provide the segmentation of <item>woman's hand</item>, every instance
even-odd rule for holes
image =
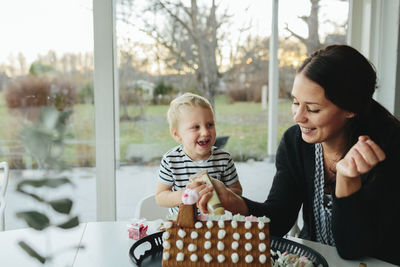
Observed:
[[[360,175],[369,172],[372,168],[385,159],[385,154],[379,146],[367,136],[360,136],[357,143],[350,149],[343,159],[339,161],[336,165],[337,176],[336,177],[336,197],[343,197],[348,196],[361,189],[361,179]]]
[[[211,183],[212,181],[214,187],[206,185],[200,189],[199,193],[200,197],[197,203],[198,208],[200,209],[202,213],[208,213],[207,206],[208,200],[211,198],[213,190],[216,190],[220,200],[225,209],[230,211],[235,214],[239,213],[243,215],[247,215],[248,211],[247,207],[243,199],[238,195],[228,188],[220,181],[216,179],[211,178]]]
[[[210,186],[204,181],[194,181],[190,179],[189,178],[189,182],[186,186],[186,188],[190,189],[195,190],[199,193],[199,198],[203,195],[212,190],[212,186]]]

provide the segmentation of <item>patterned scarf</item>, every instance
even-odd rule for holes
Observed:
[[[316,238],[318,242],[329,245],[335,246],[335,244],[331,228],[332,220],[332,198],[326,198],[324,191],[324,168],[322,148],[321,144],[317,143],[315,146],[315,169],[314,192],[314,196],[313,211],[315,220],[316,228]],[[326,202],[324,206],[324,201]]]

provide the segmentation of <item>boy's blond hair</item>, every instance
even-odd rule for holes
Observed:
[[[202,96],[191,93],[186,93],[176,98],[172,101],[171,100],[170,106],[167,113],[167,117],[170,128],[171,129],[177,129],[178,125],[179,116],[181,107],[188,106],[200,107],[210,109],[213,114],[214,115],[212,106],[208,100]]]

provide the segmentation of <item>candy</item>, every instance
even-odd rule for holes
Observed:
[[[147,234],[148,225],[138,224],[140,223],[135,223],[128,226],[128,233],[129,238],[136,240],[140,239],[148,235]]]
[[[185,190],[182,195],[182,203],[186,205],[192,205],[196,203],[199,198],[199,195],[197,191],[192,189],[185,189]]]

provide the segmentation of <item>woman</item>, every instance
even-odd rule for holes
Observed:
[[[303,207],[304,226],[300,233],[301,238],[312,240],[337,247],[338,253],[345,258],[352,259],[368,256],[379,258],[389,262],[400,264],[400,257],[396,256],[398,246],[394,243],[400,241],[398,226],[400,222],[400,201],[397,196],[397,192],[400,188],[400,179],[397,166],[400,162],[400,122],[372,98],[376,85],[376,72],[367,59],[356,50],[346,45],[332,45],[314,53],[304,61],[296,73],[292,91],[293,102],[292,106],[293,118],[297,125],[288,129],[283,136],[277,152],[276,163],[277,171],[267,200],[262,204],[236,195],[217,181],[213,181],[225,208],[235,213],[259,216],[265,215],[271,218],[271,235],[282,236],[288,232],[296,220],[299,210]],[[204,213],[211,189],[204,185],[198,205]]]

